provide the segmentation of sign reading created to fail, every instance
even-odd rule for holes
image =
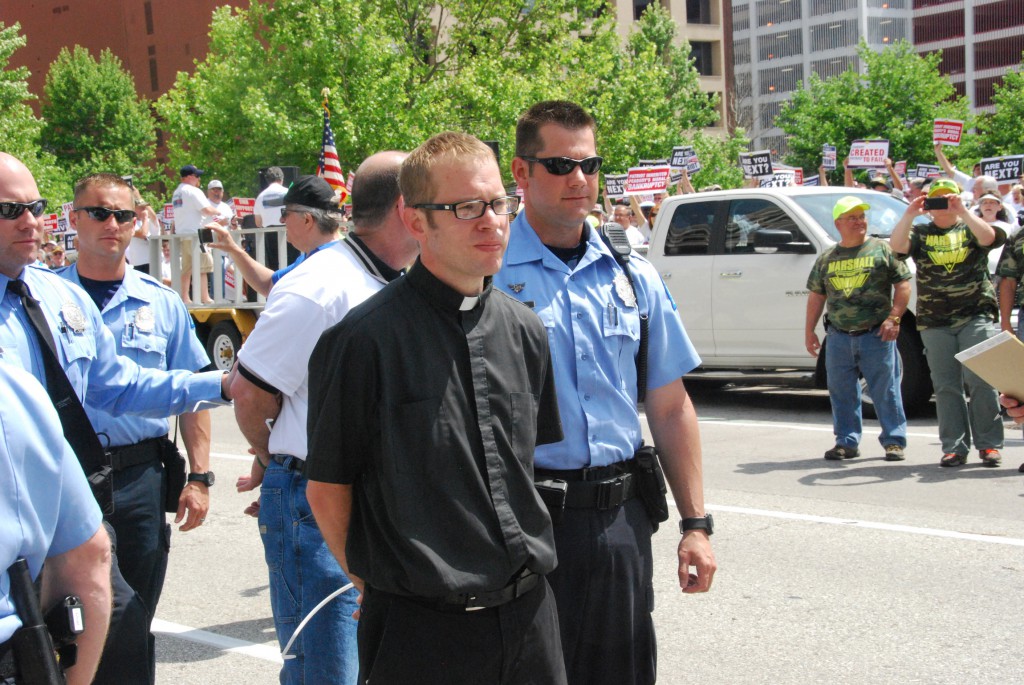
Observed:
[[[853,140],[847,162],[847,168],[882,168],[886,166],[885,161],[888,157],[889,141],[884,139]]]

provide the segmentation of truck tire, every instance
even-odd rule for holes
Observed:
[[[919,416],[925,413],[929,407],[933,390],[929,370],[920,337],[913,325],[901,329],[897,342],[901,365],[901,391],[905,413],[908,418]],[[870,418],[877,418],[872,401],[862,380],[864,415]]]
[[[241,336],[233,321],[222,321],[212,327],[206,343],[207,352],[215,368],[224,371],[229,371],[236,360],[238,352],[241,346]]]

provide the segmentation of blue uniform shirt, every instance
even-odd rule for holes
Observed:
[[[537,468],[568,469],[607,465],[631,458],[643,439],[637,407],[636,355],[639,349],[640,311],[649,312],[648,372],[647,387],[653,389],[677,380],[701,363],[684,330],[671,297],[653,265],[635,253],[629,258],[639,306],[630,303],[623,271],[595,230],[591,231],[586,251],[576,267],[572,269],[545,247],[522,211],[513,223],[503,267],[493,278],[494,286],[531,305],[547,328],[555,375],[555,382],[564,436],[563,442],[539,446],[534,456]]]
[[[102,321],[112,334],[118,355],[127,357],[143,367],[163,370],[176,369],[196,371],[209,365],[209,358],[195,334],[193,321],[181,299],[174,291],[141,272],[127,268],[121,285],[102,311]],[[93,426],[105,446],[116,447],[134,444],[143,440],[167,435],[169,429],[167,419],[136,416],[116,416],[92,404],[87,397],[85,408]],[[57,271],[62,278],[81,286],[76,264]]]
[[[101,524],[101,513],[76,457],[64,439],[59,420],[50,400],[39,382],[26,372],[12,365],[0,364],[0,642],[6,641],[21,624],[9,596],[10,586],[7,570],[19,556],[27,559],[32,577],[37,578],[44,559],[70,551],[91,539]]]
[[[131,414],[161,418],[193,410],[197,403],[206,400],[221,403],[221,372],[210,372],[199,374],[183,371],[162,372],[143,368],[128,359],[118,356],[112,334],[105,326],[99,312],[87,294],[51,271],[29,265],[20,274],[35,299],[39,300],[50,327],[61,363],[72,386],[83,403],[114,415]],[[45,384],[45,375],[38,342],[18,297],[6,290],[10,278],[0,273],[0,362],[13,364],[30,372]]]

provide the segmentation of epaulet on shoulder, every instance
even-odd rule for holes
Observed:
[[[148,286],[153,287],[159,290],[164,291],[178,296],[177,292],[172,288],[159,281],[154,277],[146,273],[137,271],[136,273],[140,280]]]
[[[532,310],[532,307],[520,300],[499,289],[495,289],[495,293],[499,294],[518,305],[525,307]]]

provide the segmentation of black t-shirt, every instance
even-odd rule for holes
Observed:
[[[544,575],[556,564],[551,521],[533,486],[534,446],[562,440],[546,330],[531,310],[488,285],[472,307],[473,301],[450,289],[418,262],[409,273],[351,311],[344,320],[324,333],[310,358],[307,474],[312,480],[353,485],[353,505],[346,550],[350,570],[375,588],[398,594],[428,597],[501,588],[524,566]]]

